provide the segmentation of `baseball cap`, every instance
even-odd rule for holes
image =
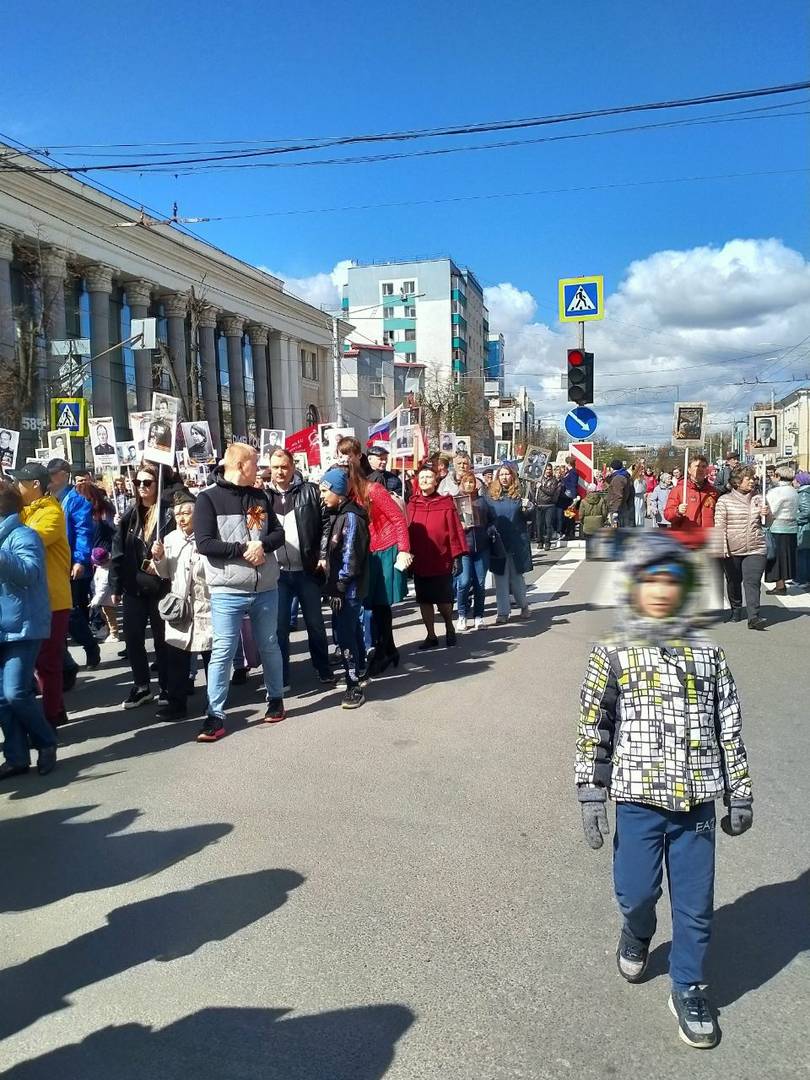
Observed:
[[[388,457],[390,452],[388,447],[380,443],[376,443],[369,447],[367,451],[367,455],[372,455]]]
[[[30,462],[18,469],[13,470],[8,473],[14,481],[20,480],[30,482],[39,482],[44,491],[47,487],[50,480],[49,470],[39,462]]]

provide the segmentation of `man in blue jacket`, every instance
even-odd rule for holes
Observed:
[[[71,485],[71,466],[65,459],[53,458],[47,465],[50,477],[49,492],[60,502],[65,517],[68,541],[71,552],[71,585],[73,605],[69,623],[69,632],[74,642],[85,649],[87,667],[92,670],[100,664],[100,649],[89,625],[89,607],[92,569],[91,558],[93,543],[92,505]],[[70,689],[75,684],[78,666],[66,648],[65,652],[64,675],[65,689]]]
[[[0,485],[0,723],[4,737],[4,762],[0,767],[0,781],[27,772],[30,766],[30,746],[39,751],[38,770],[43,776],[55,767],[57,739],[34,693],[33,687],[35,662],[42,643],[50,635],[51,615],[43,544],[37,533],[21,523],[22,499],[18,491],[3,481]]]

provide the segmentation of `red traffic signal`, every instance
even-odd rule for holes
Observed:
[[[568,371],[567,386],[567,399],[578,405],[583,405],[593,402],[594,355],[581,349],[568,349],[567,354]]]

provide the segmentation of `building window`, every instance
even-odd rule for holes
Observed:
[[[383,343],[387,345],[393,345],[395,340],[395,332],[392,330],[385,330],[383,334]]]
[[[416,333],[415,329],[404,329],[404,340],[409,341],[414,341],[416,338]]]
[[[412,318],[416,317],[416,306],[406,306],[404,310],[405,317]]]
[[[395,311],[394,307],[390,306],[383,306],[383,318],[387,318],[386,319],[395,317]]]
[[[233,434],[231,419],[227,339],[221,331],[217,331],[216,346],[220,402],[220,422],[223,441],[229,440]]]
[[[381,286],[382,296],[392,296],[394,292],[394,287],[392,282],[384,282]]]
[[[301,378],[311,381],[317,381],[318,375],[317,352],[301,348],[300,352],[301,366]]]
[[[384,397],[383,383],[382,379],[374,379],[369,382],[369,396],[374,397]]]
[[[402,285],[402,292],[406,294],[411,295],[415,292],[415,281],[405,281]]]

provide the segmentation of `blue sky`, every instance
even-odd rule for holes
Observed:
[[[680,0],[675,5],[628,0],[555,4],[522,0],[444,5],[413,0],[407,5],[231,2],[142,2],[132,5],[5,0],[5,50],[0,129],[32,145],[321,136],[532,116],[798,81],[810,71],[810,17],[805,0]],[[808,255],[807,173],[728,180],[608,188],[543,196],[234,220],[196,227],[199,234],[245,259],[300,278],[330,269],[341,259],[376,259],[443,252],[472,267],[486,285],[509,282],[533,295],[538,319],[553,320],[557,277],[601,271],[612,294],[632,262],[662,250],[721,245],[735,238],[778,238],[787,247]],[[176,198],[184,215],[245,214],[601,185],[622,185],[673,178],[808,167],[807,116],[683,128],[367,165],[216,172],[181,177],[116,175],[107,182],[138,201],[167,209]],[[747,106],[722,104],[703,111],[718,114]],[[613,123],[593,122],[590,131]]]

